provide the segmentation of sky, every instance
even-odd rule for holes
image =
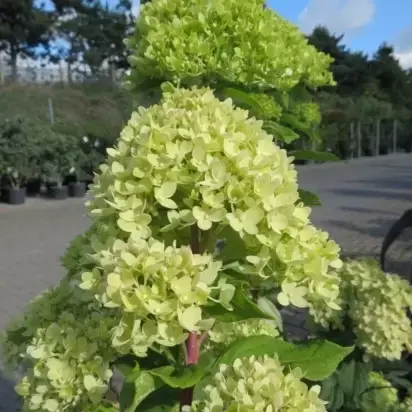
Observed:
[[[345,35],[344,42],[352,49],[363,51],[371,55],[376,51],[380,44],[385,41],[394,46],[397,56],[404,67],[412,67],[412,0],[273,0],[266,0],[271,8],[290,21],[298,25],[304,32],[308,33],[318,25],[325,25],[332,33]],[[134,0],[134,6],[137,11],[139,4],[139,0]],[[109,4],[114,4],[117,0],[108,0]]]
[[[336,34],[345,34],[344,41],[350,48],[372,54],[376,51],[380,44],[385,41],[395,46],[397,56],[403,65],[407,67],[412,67],[412,0],[406,0],[272,0],[268,0],[270,7],[284,17],[298,25],[304,32],[310,32],[316,25],[324,25],[332,32]]]

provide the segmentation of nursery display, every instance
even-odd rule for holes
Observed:
[[[11,204],[21,204],[25,202],[26,192],[26,185],[28,178],[33,176],[38,170],[38,156],[39,148],[36,133],[31,134],[31,126],[19,118],[4,120],[0,125],[0,161],[2,176],[1,182],[2,198],[7,202]]]
[[[69,136],[56,134],[52,134],[45,144],[43,152],[43,159],[42,170],[46,184],[48,196],[53,199],[66,199],[69,195],[69,186],[65,184],[66,177],[76,171],[83,160],[84,155],[80,147],[80,140],[73,136]],[[82,187],[80,183],[77,187],[78,193],[83,194],[81,191]],[[73,193],[76,186],[72,186],[71,191]],[[78,182],[71,182],[73,184]]]
[[[388,406],[388,411],[408,411],[411,404],[407,382],[412,371],[403,356],[411,348],[412,330],[406,311],[412,306],[412,287],[397,276],[385,274],[373,260],[341,261],[339,246],[310,222],[311,206],[321,203],[315,194],[300,188],[293,160],[337,160],[332,154],[313,151],[287,151],[288,144],[303,135],[316,142],[320,117],[309,90],[334,83],[328,69],[331,59],[308,44],[302,32],[264,6],[263,0],[155,0],[142,6],[134,36],[127,41],[132,69],[126,85],[140,96],[150,91],[153,104],[135,111],[94,178],[87,207],[91,220],[90,229],[73,240],[61,261],[67,273],[58,286],[49,289],[29,304],[21,318],[9,324],[3,343],[4,359],[11,370],[18,365],[26,370],[16,389],[23,401],[23,410],[45,412],[162,411],[235,412],[242,411],[271,412],[371,412],[376,405]],[[45,155],[44,170],[56,187],[79,161],[75,140],[52,142]],[[280,312],[290,306],[309,310],[315,337],[294,342],[285,336]]]

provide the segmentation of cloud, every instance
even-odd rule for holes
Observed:
[[[133,3],[132,8],[132,12],[133,16],[138,17],[140,12],[140,0],[134,0]]]
[[[396,57],[398,58],[401,64],[405,68],[412,68],[412,25],[401,31],[399,35],[395,38],[394,43]]]
[[[309,0],[307,5],[298,17],[300,26],[306,33],[310,33],[316,26],[321,25],[328,27],[331,32],[338,34],[345,34],[352,32],[365,26],[371,22],[375,15],[376,8],[374,0]]]

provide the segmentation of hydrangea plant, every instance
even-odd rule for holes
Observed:
[[[356,344],[369,356],[391,360],[399,360],[405,350],[411,351],[412,345],[412,324],[407,312],[412,308],[412,287],[407,280],[403,279],[397,275],[383,272],[378,263],[373,259],[366,258],[346,261],[339,272],[341,280],[340,293],[337,301],[342,310],[333,312],[324,305],[319,305],[312,312],[315,321],[325,327],[343,330],[348,327],[354,332]]]
[[[5,341],[6,361],[24,364],[28,372],[16,389],[24,399],[24,409],[42,411],[147,411],[151,410],[236,411],[325,411],[325,402],[319,399],[318,382],[327,378],[353,349],[322,340],[314,340],[296,345],[283,339],[278,307],[327,308],[332,313],[340,309],[339,246],[310,222],[310,210],[299,192],[293,158],[273,142],[291,131],[275,121],[281,117],[293,127],[291,116],[284,117],[286,93],[299,84],[318,86],[332,82],[327,69],[330,59],[314,50],[295,27],[262,6],[262,1],[175,1],[155,0],[143,8],[132,47],[132,81],[139,87],[140,79],[171,80],[161,86],[162,97],[157,104],[136,110],[95,177],[87,207],[92,221],[90,229],[73,241],[62,261],[68,273],[62,283],[31,304],[22,320],[9,328]],[[219,80],[263,89],[246,95],[235,88],[225,92],[237,96],[234,100],[224,98],[225,93],[208,88]],[[265,109],[251,113],[234,102],[250,99]],[[121,389],[114,386],[112,376],[115,370],[124,376]],[[275,99],[276,93],[284,103],[281,108]],[[261,96],[264,88],[273,100]]]

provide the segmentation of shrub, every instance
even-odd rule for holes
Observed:
[[[315,321],[325,327],[330,327],[334,329],[341,329],[350,328],[356,336],[356,343],[370,356],[392,360],[401,359],[402,353],[406,350],[410,351],[412,347],[412,325],[407,313],[412,307],[412,286],[405,280],[396,275],[384,273],[379,266],[378,262],[372,259],[346,261],[339,273],[342,281],[338,302],[343,311],[331,311],[327,307],[315,309],[312,313]]]
[[[297,29],[262,7],[262,1],[175,1],[155,0],[142,10],[135,39],[129,42],[133,50],[131,79],[137,86],[153,78],[162,84],[159,104],[136,110],[95,178],[91,191],[93,198],[87,205],[92,221],[91,229],[73,241],[62,261],[68,272],[64,280],[29,306],[21,321],[9,327],[4,346],[8,363],[24,362],[28,371],[18,387],[27,410],[52,411],[114,411],[182,410],[223,411],[247,410],[268,411],[326,411],[325,403],[320,397],[318,383],[329,377],[352,349],[320,339],[296,344],[284,340],[277,306],[308,308],[318,321],[338,322],[346,308],[347,283],[337,275],[342,265],[337,244],[311,224],[308,203],[315,201],[311,193],[299,191],[293,159],[273,141],[272,129],[277,140],[288,142],[299,136],[292,128],[309,130],[300,121],[316,122],[314,106],[298,106],[300,99],[292,103],[297,112],[293,118],[284,97],[295,96],[299,86],[317,86],[332,82],[327,70],[330,59],[311,48]],[[124,380],[121,391],[111,386],[113,369],[121,370]],[[219,82],[235,84],[214,92],[207,85],[215,85]],[[325,158],[325,154],[301,152],[301,158]],[[257,107],[252,118],[242,102]],[[385,347],[385,354],[394,354],[399,348]],[[223,97],[229,94],[235,96],[234,101]]]

